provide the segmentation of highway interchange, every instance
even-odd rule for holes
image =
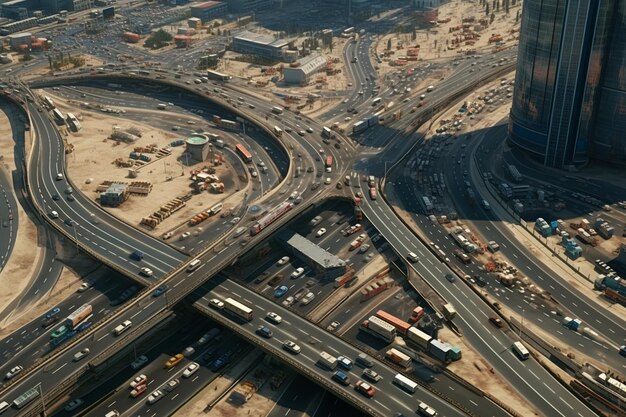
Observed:
[[[123,307],[114,319],[99,323],[87,334],[94,336],[77,339],[68,350],[58,352],[45,367],[55,371],[51,374],[35,370],[2,393],[10,398],[41,382],[42,386],[53,386],[56,380],[69,378],[84,368],[85,363],[74,364],[71,359],[76,350],[89,346],[93,358],[110,348],[116,339],[110,331],[126,318],[139,324],[169,309],[173,303],[192,293],[199,298],[195,305],[197,309],[234,330],[246,339],[289,362],[289,356],[279,348],[286,338],[300,340],[305,334],[335,353],[355,357],[359,350],[254,292],[231,281],[201,285],[240,255],[242,248],[236,244],[213,249],[209,237],[211,233],[229,233],[214,228],[204,231],[205,237],[196,237],[197,245],[177,248],[152,238],[128,225],[109,216],[77,191],[75,201],[67,201],[67,187],[72,185],[70,177],[57,182],[56,173],[64,172],[65,158],[60,135],[44,112],[39,112],[36,104],[27,104],[36,138],[33,154],[43,158],[32,157],[29,166],[32,197],[45,214],[55,209],[61,217],[57,220],[48,219],[69,237],[77,240],[81,248],[120,272],[135,279],[140,266],[148,266],[155,271],[154,277],[142,283],[155,287],[158,280],[165,277],[170,287],[166,297],[155,298],[146,290],[130,305]],[[421,262],[411,267],[446,299],[454,303],[459,315],[454,321],[469,342],[521,393],[545,415],[572,415],[588,416],[595,415],[532,359],[523,363],[517,361],[509,348],[513,339],[489,326],[487,318],[494,313],[477,295],[459,285],[451,286],[441,278],[449,269],[396,216],[384,199],[373,201],[365,198],[363,208],[367,217],[402,258],[409,250],[419,254]],[[367,132],[367,136],[375,139],[356,161],[351,155],[355,150],[355,143],[342,142],[340,148],[326,147],[338,163],[331,175],[333,185],[345,174],[351,175],[354,193],[360,189],[360,176],[365,173],[383,177],[389,166],[414,145],[403,130],[410,129],[408,106],[397,105],[404,110],[405,118],[391,128],[381,127],[382,134]],[[415,411],[416,399],[425,400],[439,411],[440,415],[465,415],[461,411],[425,389],[412,397],[390,384],[395,372],[380,361],[375,368],[384,375],[375,400],[365,405],[383,416],[396,411],[407,413]],[[358,50],[358,65],[350,65],[354,88],[348,99],[349,105],[360,110],[358,117],[367,116],[375,72],[368,54],[369,39],[349,46],[344,54],[346,60]],[[330,194],[331,186],[311,190],[309,181],[285,179],[279,184],[279,175],[265,178],[267,189],[278,185],[280,192],[263,198],[263,191],[251,196],[250,201],[261,199],[264,204],[275,205],[295,191],[304,198],[303,207]],[[233,293],[255,305],[256,318],[243,326],[234,326],[206,305],[212,294],[223,297]],[[266,123],[290,127],[295,132],[309,126],[319,133],[323,124],[286,113],[279,121],[270,114],[272,103],[249,94],[245,102],[256,106],[257,120],[266,117]],[[315,167],[315,181],[324,180],[316,173],[323,170],[319,142],[307,136],[291,136],[295,164],[304,163]],[[580,298],[553,278],[511,243],[503,248],[538,277],[546,277],[565,301],[581,302]],[[469,82],[479,83],[478,73],[468,79],[467,64],[461,63],[452,76],[440,83],[429,102],[455,93]],[[281,326],[274,326],[275,338],[261,343],[253,331],[263,320],[264,312],[279,309],[284,321]],[[618,344],[624,324],[590,306],[584,310],[610,333],[604,335]],[[315,367],[317,346],[301,343],[307,373],[328,379],[329,375]],[[361,406],[365,401],[353,391],[334,384],[331,389]],[[502,242],[509,240],[491,220],[493,227],[481,231],[486,237]],[[198,270],[188,273],[183,269],[191,253],[197,253],[203,264]],[[98,294],[89,300],[103,317],[110,312],[105,306],[106,298]],[[154,108],[154,101],[124,98],[124,106]],[[503,411],[494,406],[488,414],[481,410],[491,406],[491,402],[476,404],[473,412],[482,415],[499,415]],[[454,398],[468,409],[485,398]],[[383,89],[378,95],[393,96],[393,88],[401,89],[411,81]],[[140,264],[128,257],[135,249],[147,254]],[[197,102],[183,100],[173,100],[177,108],[193,107]],[[28,333],[33,337],[28,343],[41,341],[35,324]],[[385,180],[396,188],[404,180],[393,176]],[[322,120],[341,120],[345,113],[335,116],[329,111]],[[261,142],[255,152],[255,159],[263,160],[263,146]],[[418,118],[430,111],[428,105],[413,115]],[[466,207],[462,214],[485,216]],[[422,215],[420,221],[432,235],[432,229]],[[78,294],[66,309],[80,304]],[[234,87],[231,97],[246,93]],[[3,353],[6,358],[14,353],[8,346]],[[63,222],[70,218],[77,223],[70,227]],[[132,339],[132,332],[116,340]],[[297,334],[285,325],[298,329],[303,335]],[[450,183],[454,183],[454,171],[450,171]],[[17,415],[15,409],[5,415]],[[218,98],[218,105],[228,105]],[[109,97],[112,106],[116,101]]]

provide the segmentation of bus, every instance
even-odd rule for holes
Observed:
[[[18,409],[20,409],[32,401],[39,396],[39,391],[37,387],[33,387],[18,397],[13,401],[13,405]]]
[[[274,133],[277,137],[281,137],[283,132],[283,130],[277,126],[274,126]]]
[[[517,341],[513,343],[512,348],[513,352],[518,356],[520,360],[527,360],[529,357],[529,353],[528,351],[522,343],[518,341]]]
[[[253,317],[253,310],[245,305],[229,297],[224,302],[225,306],[224,307],[227,311],[239,317],[248,321],[251,321]]]
[[[418,384],[403,375],[398,373],[394,376],[393,383],[394,383],[406,391],[410,393],[414,393],[417,389]]]
[[[252,161],[252,156],[248,150],[241,144],[237,143],[235,147],[236,151],[242,158],[246,163],[251,163]]]
[[[65,123],[65,118],[62,112],[59,110],[55,108],[52,111],[55,121],[57,125],[64,125]]]
[[[211,70],[207,70],[207,78],[219,81],[227,81],[231,79],[233,78],[229,75],[223,74],[216,71]]]
[[[335,136],[333,131],[329,128],[325,126],[323,126],[322,131],[321,133],[323,137],[332,138]]]
[[[274,106],[273,108],[272,106],[271,112],[278,115],[283,114],[284,109],[280,107],[276,106]]]

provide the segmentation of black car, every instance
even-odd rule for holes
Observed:
[[[483,287],[487,285],[487,281],[486,280],[483,276],[477,275],[474,276],[474,277],[476,281],[477,285],[480,285],[478,286]]]
[[[58,316],[52,316],[50,317],[45,317],[42,322],[42,326],[44,329],[49,327],[51,326],[59,320]]]

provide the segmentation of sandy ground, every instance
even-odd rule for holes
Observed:
[[[77,69],[70,67],[60,70],[52,71],[49,67],[45,67],[40,67],[28,72],[21,76],[24,80],[30,80],[44,76],[49,76],[53,73],[64,73],[72,71]],[[104,64],[104,61],[89,55],[81,55],[85,60],[85,67],[98,67]],[[45,59],[44,55],[41,59]]]
[[[431,28],[416,31],[416,39],[412,40],[412,33],[402,34],[392,33],[380,38],[377,44],[376,52],[382,57],[387,48],[388,43],[391,39],[391,50],[393,54],[383,58],[379,73],[383,74],[387,68],[399,68],[390,64],[399,57],[406,55],[406,48],[419,46],[418,60],[423,61],[444,58],[454,58],[472,51],[480,53],[492,51],[495,47],[495,43],[489,43],[489,39],[494,33],[502,36],[502,47],[509,47],[517,44],[519,25],[515,20],[518,9],[521,13],[521,0],[514,6],[510,6],[508,16],[502,7],[499,12],[495,12],[495,20],[482,30],[478,30],[478,21],[486,17],[479,1],[457,0],[446,3],[439,7],[439,21],[450,19],[450,22],[442,22]],[[462,18],[475,17],[475,21],[470,23],[472,27],[471,33],[479,36],[473,45],[460,44],[458,48],[452,48],[453,41],[462,33],[461,29],[450,33],[451,28],[462,26]]]
[[[51,96],[60,110],[65,113],[70,110],[79,118],[83,127],[78,133],[70,133],[63,127],[63,134],[74,148],[74,152],[68,156],[68,172],[74,183],[85,195],[95,201],[99,196],[95,189],[103,181],[148,181],[154,186],[147,197],[132,195],[125,203],[115,208],[108,207],[103,208],[109,213],[156,236],[180,226],[180,232],[190,229],[185,223],[193,216],[219,202],[225,202],[225,208],[237,206],[243,190],[236,192],[237,188],[241,189],[246,184],[241,184],[230,165],[226,164],[216,167],[216,175],[227,184],[234,184],[222,194],[214,194],[207,192],[194,194],[184,207],[166,219],[153,230],[139,224],[141,219],[149,215],[174,198],[191,193],[190,170],[209,166],[208,162],[187,166],[187,159],[182,157],[185,146],[173,147],[171,155],[159,159],[152,153],[152,162],[138,169],[138,178],[128,178],[128,168],[118,167],[112,163],[118,158],[128,160],[128,155],[135,147],[155,144],[160,148],[165,148],[174,140],[183,137],[178,134],[154,128],[148,124],[132,121],[122,115],[114,117],[109,114],[69,104],[50,90],[44,93]],[[143,136],[131,145],[106,138],[112,133],[112,126],[116,126],[123,130],[134,126],[141,130]],[[198,225],[202,228],[208,225],[209,220]],[[200,125],[203,119],[196,119],[196,125]],[[165,112],[154,110],[155,116]],[[224,132],[218,131],[223,138],[228,135]],[[192,121],[192,116],[183,116]]]

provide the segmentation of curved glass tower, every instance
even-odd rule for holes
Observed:
[[[515,88],[509,124],[509,142],[536,155],[548,166],[560,168],[584,163],[590,158],[626,163],[626,60],[626,0],[524,0]]]

